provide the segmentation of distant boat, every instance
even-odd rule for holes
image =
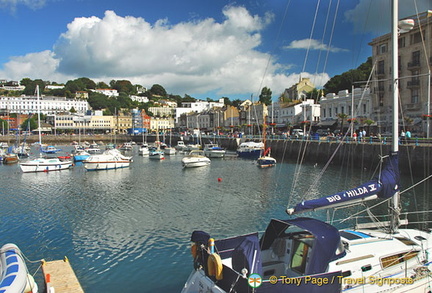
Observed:
[[[149,158],[152,159],[163,160],[164,158],[164,151],[159,148],[155,147],[151,147],[149,150]]]
[[[204,155],[210,158],[221,158],[225,156],[226,152],[226,150],[225,149],[218,146],[218,144],[215,144],[211,143],[209,144],[205,144],[204,147]]]
[[[109,170],[114,169],[125,168],[129,167],[133,157],[127,157],[121,154],[120,150],[114,149],[109,150],[105,150],[102,154],[98,154],[92,155],[86,159],[83,163],[85,169],[89,171],[104,170]]]
[[[62,161],[58,158],[49,158],[39,157],[34,159],[26,161],[22,161],[20,164],[21,171],[25,173],[36,172],[41,172],[58,171],[68,169],[73,165],[73,161],[69,160]],[[44,147],[42,147],[41,136],[40,113],[38,109],[38,121],[39,141],[36,143],[41,147],[41,151],[43,151]],[[39,103],[39,87],[37,84],[36,91],[37,97]],[[53,146],[52,147],[53,149],[57,149]],[[40,109],[40,107],[37,108]]]
[[[80,162],[84,161],[89,158],[91,154],[84,150],[78,150],[73,154],[73,158],[74,162]]]
[[[184,142],[185,141],[179,140],[177,143],[177,145],[175,147],[176,150],[180,152],[186,151],[187,148]]]
[[[245,142],[241,143],[237,149],[237,153],[240,158],[257,159],[259,158],[261,154],[264,149],[264,143],[260,142],[248,141],[250,142]]]
[[[257,160],[257,166],[261,168],[265,168],[272,167],[276,165],[276,159],[272,157],[271,156],[271,149],[270,147],[266,148],[266,124],[264,120],[263,129],[263,135],[262,133],[263,140],[262,142],[264,146],[264,149],[262,150],[262,154]]]
[[[55,147],[56,146],[49,145],[45,147],[41,147],[41,150],[40,151],[47,154],[54,154],[62,150]]]
[[[13,153],[9,153],[3,156],[3,163],[6,164],[13,164],[18,163],[19,159],[18,155]]]
[[[149,148],[147,143],[144,143],[140,146],[139,151],[139,155],[144,156],[149,156]]]
[[[188,155],[184,157],[181,161],[184,168],[202,167],[205,166],[210,165],[211,161],[209,158],[204,155],[204,151],[200,150],[192,150]]]

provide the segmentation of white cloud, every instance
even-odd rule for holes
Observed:
[[[42,7],[46,4],[46,0],[0,0],[0,7],[3,8],[9,9],[13,11],[15,11],[18,5],[23,5],[28,7],[32,9],[37,9]]]
[[[274,62],[271,56],[256,49],[261,43],[261,30],[272,21],[272,14],[267,14],[262,17],[252,15],[243,7],[228,6],[223,11],[225,21],[218,23],[212,18],[191,22],[184,22],[172,25],[168,20],[159,20],[153,25],[140,18],[128,16],[124,17],[118,16],[112,11],[106,11],[104,18],[92,17],[75,18],[67,27],[67,31],[60,36],[52,51],[46,51],[13,58],[4,65],[4,70],[0,72],[0,76],[18,80],[24,77],[37,78],[61,82],[83,76],[108,82],[113,79],[128,79],[135,83],[150,87],[154,84],[162,84],[169,93],[197,95],[209,92],[226,96],[260,91],[260,86],[267,86],[271,88],[275,97],[285,89],[298,81],[298,76],[288,76],[281,73],[282,66]],[[316,85],[323,85],[328,79]]]
[[[346,11],[344,16],[345,16],[346,21],[353,23],[355,29],[359,32],[369,32],[378,35],[390,32],[390,23],[391,11],[390,0],[383,0],[379,1],[373,0],[360,0],[354,9]],[[402,18],[426,11],[430,8],[431,0],[415,0],[413,1],[399,1],[399,17]]]
[[[286,49],[303,49],[318,50],[329,51],[333,53],[340,52],[344,52],[349,51],[345,49],[332,47],[325,44],[317,40],[313,39],[303,39],[301,40],[296,40],[292,41],[289,45],[284,47]]]

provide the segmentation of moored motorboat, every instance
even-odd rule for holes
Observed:
[[[92,155],[83,161],[84,167],[87,171],[105,170],[125,168],[129,167],[133,157],[128,157],[123,155],[119,150],[115,149],[110,150],[105,150],[102,154],[98,154]]]
[[[12,153],[8,153],[3,156],[3,163],[6,164],[13,164],[18,163],[19,159],[19,156],[16,154]]]
[[[144,143],[140,146],[139,151],[139,155],[144,156],[149,156],[149,148],[147,143]]]
[[[49,146],[41,147],[41,152],[48,154],[54,154],[62,150],[52,145],[47,145]]]
[[[14,244],[9,243],[4,245],[0,248],[0,292],[3,293],[27,292],[36,293],[38,292],[38,288],[37,284],[29,273],[23,257],[22,253],[18,247]]]
[[[265,168],[272,167],[276,165],[276,159],[270,156],[262,156],[257,159],[257,166],[261,168]]]
[[[165,156],[164,155],[164,151],[157,147],[151,147],[149,150],[149,158],[151,159],[160,160],[164,160]]]
[[[241,143],[237,149],[237,153],[240,158],[257,159],[261,154],[264,149],[264,143],[260,142],[248,141],[250,142],[245,142]]]
[[[80,151],[76,151],[73,155],[73,158],[74,162],[81,162],[89,158],[91,154],[89,153],[85,150],[78,150]]]
[[[205,166],[210,165],[211,161],[208,157],[205,156],[203,151],[201,150],[192,150],[188,155],[184,157],[181,161],[184,168],[202,167]]]
[[[226,152],[226,150],[217,144],[209,143],[211,144],[205,144],[204,147],[204,155],[210,158],[221,158],[225,156]]]

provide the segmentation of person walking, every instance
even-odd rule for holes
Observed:
[[[400,143],[403,144],[405,143],[406,138],[406,134],[404,130],[402,130],[400,136]]]

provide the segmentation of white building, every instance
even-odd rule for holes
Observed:
[[[273,110],[270,110],[270,120],[272,113],[274,114],[274,122],[279,126],[283,126],[288,125],[292,126],[299,125],[302,121],[306,121],[313,122],[319,121],[321,113],[320,104],[315,104],[315,101],[312,99],[307,99],[299,103],[288,105],[278,103],[274,103]]]
[[[119,96],[119,94],[117,90],[115,89],[94,89],[94,90],[92,89],[93,92],[100,93],[110,97],[115,97]]]
[[[338,94],[330,93],[325,96],[321,98],[320,102],[321,106],[321,121],[330,120],[337,120],[340,113],[347,114],[349,118],[367,118],[371,117],[373,109],[371,93],[369,88],[364,89],[360,88],[355,88],[353,95],[346,90],[339,91]]]
[[[219,99],[219,101],[217,102],[200,101],[200,100],[193,102],[182,102],[182,107],[179,107],[175,108],[175,122],[179,124],[179,118],[182,114],[186,114],[194,112],[196,113],[200,113],[204,111],[207,111],[215,107],[220,108],[224,107],[224,99]]]
[[[132,101],[135,101],[141,103],[148,103],[149,101],[148,97],[141,96],[131,95],[130,97]]]
[[[24,96],[20,97],[0,97],[0,109],[4,111],[8,111],[10,113],[28,114],[32,113],[36,113],[40,109],[41,114],[54,114],[62,112],[69,112],[73,108],[78,113],[84,113],[91,108],[90,107],[87,101],[77,100],[69,100],[64,97],[43,97],[38,100],[36,96]]]

